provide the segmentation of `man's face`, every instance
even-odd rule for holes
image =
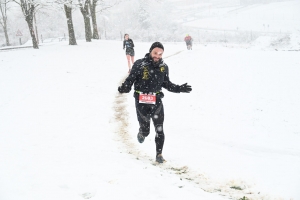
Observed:
[[[160,48],[157,47],[153,49],[150,54],[154,62],[158,62],[162,57],[164,50]]]

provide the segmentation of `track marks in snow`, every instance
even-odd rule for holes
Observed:
[[[164,57],[163,59],[166,59],[173,56],[178,54],[184,51],[182,50],[183,51],[179,51],[170,55]]]
[[[177,164],[171,162],[167,162],[163,164],[156,163],[154,159],[150,156],[143,152],[141,152],[137,146],[137,141],[134,143],[128,131],[128,127],[129,123],[128,121],[129,114],[127,110],[127,96],[129,95],[117,93],[115,97],[113,108],[114,108],[114,119],[117,124],[115,132],[119,140],[124,147],[127,153],[132,155],[135,159],[145,163],[146,164],[151,164],[158,167],[159,170],[165,173],[173,174],[182,180],[186,180],[196,185],[201,189],[207,192],[219,194],[225,198],[237,200],[243,199],[244,196],[248,200],[281,200],[276,198],[261,194],[260,191],[254,188],[242,180],[232,180],[225,182],[220,182],[211,179],[204,174],[191,169],[187,166],[181,166]],[[123,78],[119,85],[125,80]],[[181,53],[179,52],[173,55]]]

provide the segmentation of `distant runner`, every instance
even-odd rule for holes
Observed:
[[[128,69],[129,67],[128,73],[130,73],[131,67],[133,65],[134,61],[134,54],[135,56],[134,48],[134,44],[132,40],[133,39],[130,39],[128,34],[125,34],[124,37],[123,45],[123,49],[127,48],[126,49],[126,55],[128,63]]]
[[[117,89],[121,93],[129,93],[133,84],[134,84],[134,94],[137,118],[140,126],[137,138],[140,143],[143,143],[145,139],[150,133],[150,118],[152,119],[156,133],[155,139],[156,147],[156,162],[161,163],[166,162],[162,155],[163,146],[165,137],[163,129],[164,115],[164,109],[162,101],[163,96],[162,87],[171,92],[178,93],[188,93],[192,91],[191,86],[186,83],[180,86],[172,83],[169,77],[169,69],[166,63],[162,59],[164,48],[160,42],[154,42],[150,48],[149,53],[147,53],[143,59],[140,59],[135,62],[130,73],[122,85]],[[175,97],[174,101],[176,101]]]
[[[193,40],[191,36],[190,37],[188,33],[184,39],[185,43],[186,41],[186,45],[188,50],[192,50],[192,42]]]

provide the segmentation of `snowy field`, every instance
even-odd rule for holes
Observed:
[[[293,0],[284,2],[268,3],[255,4],[246,6],[218,7],[220,8],[212,7],[209,9],[202,10],[195,14],[194,20],[185,24],[186,26],[190,26],[205,29],[230,30],[237,31],[249,31],[272,32],[288,32],[292,33],[298,30],[299,31],[300,24],[298,19],[300,18],[300,0]]]
[[[230,48],[214,45],[203,46],[195,45],[193,51],[187,51],[183,43],[165,43],[165,62],[169,65],[171,81],[177,84],[189,83],[194,88],[190,94],[175,94],[164,90],[165,123],[164,127],[166,138],[163,154],[167,162],[162,165],[156,165],[153,161],[155,155],[154,128],[143,144],[139,144],[136,139],[138,128],[132,93],[119,95],[116,89],[127,74],[127,63],[121,41],[94,41],[90,43],[78,40],[79,46],[70,46],[65,42],[43,46],[39,50],[25,49],[0,51],[0,200],[24,200],[137,199],[201,199],[210,200],[239,199],[244,196],[250,199],[273,199],[300,200],[300,102],[300,61],[298,52],[278,51],[265,51],[257,49]],[[142,58],[150,47],[150,43],[136,43],[136,58]]]

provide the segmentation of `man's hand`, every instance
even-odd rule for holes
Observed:
[[[186,82],[185,84],[181,85],[180,88],[180,92],[185,93],[190,93],[192,90],[191,86],[189,84],[188,86]]]
[[[122,85],[118,87],[118,91],[121,93],[129,93],[131,89],[131,87],[127,87],[127,85],[124,85],[124,82]]]

